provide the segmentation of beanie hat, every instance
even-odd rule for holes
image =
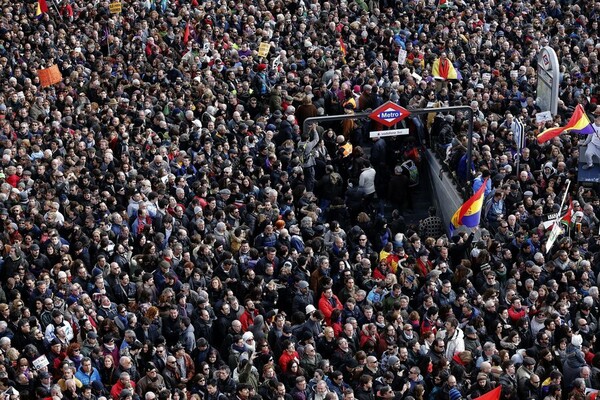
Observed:
[[[449,399],[452,400],[459,400],[463,397],[462,396],[458,389],[454,388],[451,388],[449,392]]]

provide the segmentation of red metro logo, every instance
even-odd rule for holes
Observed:
[[[371,119],[384,125],[390,127],[396,124],[404,119],[410,115],[410,112],[404,108],[390,101],[388,101],[373,111],[369,116]]]

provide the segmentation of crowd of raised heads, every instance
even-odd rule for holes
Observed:
[[[44,0],[0,3],[0,391],[6,400],[104,400],[108,399],[281,400],[447,400],[474,399],[500,386],[503,400],[587,400],[600,386],[598,266],[600,202],[594,186],[578,184],[579,145],[587,145],[586,168],[594,167],[594,146],[600,147],[600,136],[564,134],[540,145],[535,136],[547,126],[564,126],[579,103],[599,131],[598,65],[600,3],[546,0],[466,1],[279,1],[145,0],[120,3]],[[422,141],[435,152],[467,193],[486,185],[480,228],[450,233],[435,207],[420,222],[413,219],[423,206],[414,197],[423,168]],[[305,125],[308,118],[369,112],[389,100],[407,109],[468,105],[475,120],[471,160],[467,160],[468,114],[411,116],[402,123],[412,135],[371,139],[368,132],[385,128],[368,117]],[[536,124],[537,54],[545,45],[554,48],[561,66],[558,111],[552,120]],[[547,242],[564,198],[570,213],[552,246]],[[434,64],[456,72],[456,79],[438,79],[431,73]],[[514,139],[518,120],[524,125],[522,150]]]

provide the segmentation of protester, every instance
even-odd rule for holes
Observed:
[[[0,19],[0,282],[0,390],[12,399],[271,399],[475,398],[501,385],[503,399],[583,397],[587,389],[598,390],[598,254],[600,205],[596,186],[578,184],[580,150],[586,171],[596,167],[600,115],[598,73],[600,7],[592,2],[412,2],[276,2],[150,1],[85,3],[43,1],[3,4]],[[466,195],[486,185],[480,230],[448,236],[434,206],[423,221],[410,220],[415,207],[411,190],[419,185],[422,141],[436,151]],[[384,129],[366,117],[304,126],[309,117],[368,112],[390,100],[408,109],[436,106],[469,106],[474,120],[471,159],[467,157],[469,112],[405,118],[412,136],[369,139],[369,131]],[[548,44],[556,51],[560,64],[559,106],[553,120],[537,124],[537,53]],[[586,137],[570,132],[539,144],[536,136],[550,126],[564,126],[579,103],[593,123],[594,133]],[[43,70],[55,65],[62,78],[47,83]],[[552,243],[549,235],[558,214],[562,231]]]

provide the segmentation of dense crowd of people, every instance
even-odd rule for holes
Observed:
[[[598,261],[600,201],[595,189],[578,184],[579,145],[600,146],[600,139],[566,134],[539,145],[535,135],[547,126],[564,124],[577,104],[582,104],[600,131],[598,68],[600,3],[562,0],[449,2],[417,1],[245,1],[151,0],[123,2],[121,12],[106,1],[48,1],[48,11],[36,12],[37,2],[2,2],[0,17],[0,390],[5,399],[49,399],[359,400],[390,399],[443,400],[474,399],[500,386],[502,399],[577,400],[590,398],[600,386]],[[383,128],[367,118],[303,126],[309,117],[367,112],[390,100],[406,108],[469,105],[475,119],[472,159],[467,160],[467,119],[463,114],[414,116],[402,122],[438,152],[463,187],[474,191],[486,184],[481,228],[449,234],[434,207],[418,225],[403,218],[420,207],[412,199],[420,164],[421,139],[369,138],[369,131]],[[560,108],[552,121],[536,125],[537,53],[550,45],[560,58]],[[565,193],[570,210],[555,244],[549,249],[550,215],[558,214]],[[437,58],[450,61],[461,76],[454,80],[433,79],[430,67]],[[42,88],[37,71],[57,64],[63,81]],[[520,151],[514,138],[517,119],[525,125],[525,147]]]

